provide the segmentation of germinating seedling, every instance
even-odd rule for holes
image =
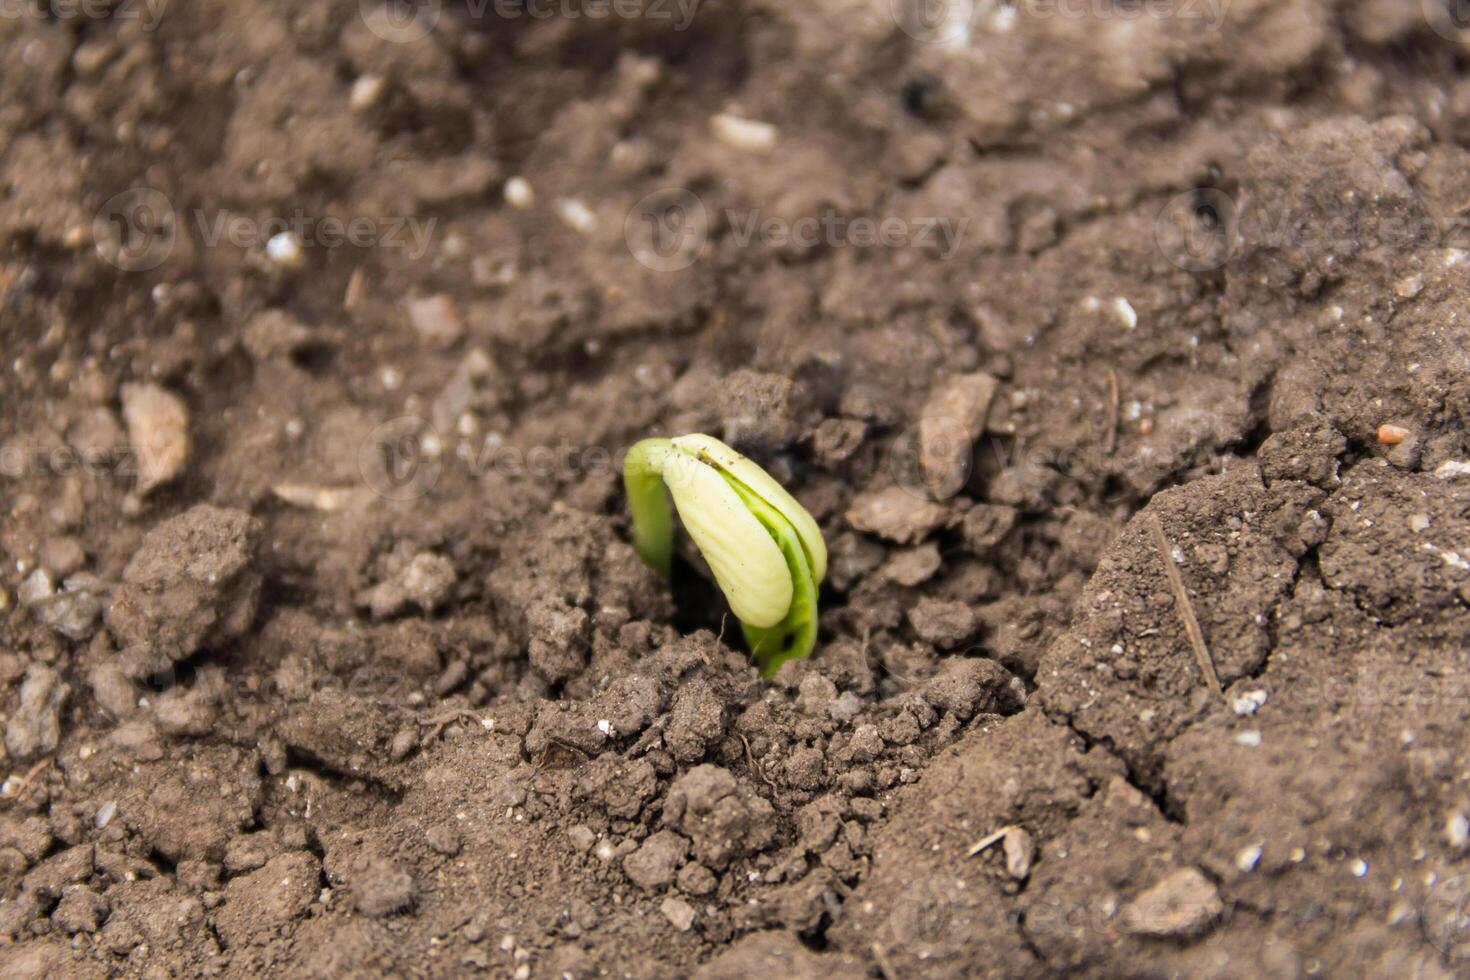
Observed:
[[[665,486],[683,523],[708,564],[738,620],[763,676],[772,676],[785,661],[809,657],[816,641],[818,587],[826,573],[827,555],[820,529],[809,513],[763,469],[722,442],[707,435],[696,434],[671,439],[657,438],[640,441],[630,450],[623,470],[633,521],[634,544],[639,555],[666,580],[670,577],[673,553],[672,515]]]

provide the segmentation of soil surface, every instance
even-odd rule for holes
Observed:
[[[1223,3],[954,3],[848,0],[516,4],[159,0],[41,3],[0,17],[0,711],[8,777],[0,791],[0,975],[45,976],[961,977],[1452,977],[1470,970],[1470,250],[1470,86],[1455,22],[1433,0],[1229,0]],[[721,436],[771,470],[820,520],[831,552],[816,655],[762,682],[687,539],[670,592],[632,553],[617,461],[637,438],[690,432]]]

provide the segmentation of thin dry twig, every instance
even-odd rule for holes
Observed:
[[[967,853],[966,857],[972,857],[989,847],[1002,840],[1008,830],[1013,829],[1007,826],[992,832],[971,846]]]
[[[32,786],[35,778],[53,761],[49,756],[37,762],[19,779],[13,794],[14,798],[19,799],[26,795]]]
[[[1104,451],[1105,455],[1112,455],[1116,449],[1120,411],[1120,390],[1118,376],[1116,371],[1110,367],[1107,371],[1108,391],[1108,409],[1105,422]]]
[[[739,737],[742,742],[749,767],[763,780],[773,793],[777,791],[777,787],[766,773],[762,767],[758,766],[753,756],[753,753],[747,737],[742,733],[738,733]]]
[[[427,744],[435,740],[450,723],[463,720],[475,722],[483,726],[483,721],[480,716],[467,709],[451,709],[428,718],[417,719],[418,724],[429,727],[430,731],[423,737],[422,742]]]
[[[1150,515],[1149,525],[1151,533],[1164,565],[1180,615],[1183,620],[1199,669],[1212,692],[1223,699],[1224,694],[1210,654],[1180,573],[1172,556],[1172,549],[1157,513]]]

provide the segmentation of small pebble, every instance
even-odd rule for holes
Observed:
[[[778,139],[778,131],[775,126],[765,122],[748,119],[726,113],[722,113],[711,117],[711,129],[716,138],[727,145],[737,149],[749,152],[762,153],[768,152],[774,148]]]
[[[355,79],[350,92],[349,105],[355,111],[363,111],[374,107],[381,100],[385,87],[385,80],[380,76],[369,74],[364,74]]]
[[[1239,733],[1234,736],[1233,740],[1236,744],[1247,747],[1256,747],[1260,745],[1262,741],[1262,737],[1259,730],[1247,730]]]
[[[405,303],[411,325],[422,341],[432,347],[441,349],[450,347],[460,339],[464,330],[463,322],[452,298],[444,293],[426,297],[410,298]]]
[[[556,203],[556,211],[561,220],[569,227],[584,234],[591,234],[597,227],[597,218],[585,203],[578,199],[559,199]]]
[[[114,800],[109,800],[101,805],[97,811],[94,818],[94,826],[99,830],[106,828],[116,814],[117,808],[117,802]]]
[[[681,899],[670,897],[661,902],[660,910],[669,922],[680,932],[686,932],[692,927],[696,914],[694,907]]]
[[[1397,445],[1405,441],[1410,435],[1410,430],[1387,422],[1378,426],[1376,437],[1379,444],[1384,445]]]
[[[1266,691],[1260,689],[1246,692],[1232,699],[1231,704],[1233,712],[1240,716],[1247,716],[1254,715],[1258,709],[1266,703],[1268,696]]]
[[[1446,820],[1445,833],[1447,842],[1453,849],[1463,849],[1470,841],[1470,820],[1463,812],[1455,811],[1450,813]]]
[[[1242,872],[1251,872],[1257,867],[1264,851],[1260,845],[1251,845],[1240,850],[1235,856],[1235,865]]]
[[[137,494],[145,495],[154,488],[172,480],[182,473],[189,456],[189,412],[183,400],[171,392],[155,384],[129,384],[121,386],[120,394],[129,443],[135,456]]]
[[[268,257],[272,263],[281,268],[296,268],[301,265],[304,257],[304,252],[300,241],[292,231],[277,233],[267,242],[266,251]]]
[[[568,829],[567,834],[568,839],[577,850],[584,852],[590,850],[596,842],[596,834],[587,826],[579,824]]]
[[[535,193],[530,183],[522,177],[516,176],[507,180],[504,187],[504,196],[507,203],[518,210],[527,210],[535,205]]]

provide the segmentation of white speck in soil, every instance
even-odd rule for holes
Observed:
[[[296,268],[301,264],[303,257],[303,250],[300,242],[293,232],[282,232],[275,235],[267,242],[266,249],[267,255],[272,263],[282,268]]]

